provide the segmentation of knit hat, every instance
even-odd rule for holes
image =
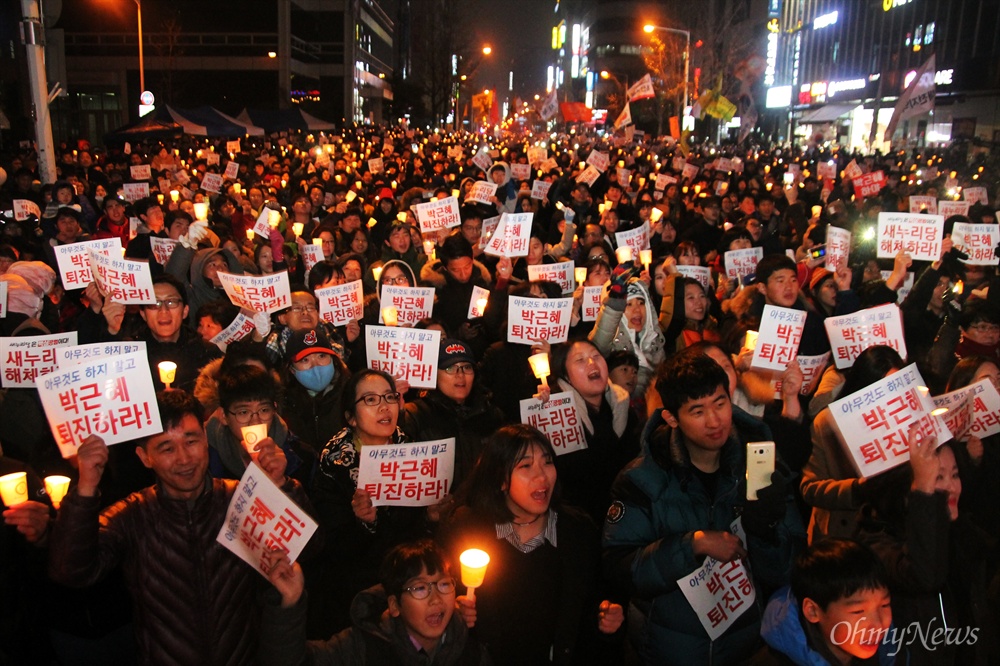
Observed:
[[[822,267],[817,267],[811,274],[809,282],[809,288],[811,292],[815,292],[823,281],[824,282],[828,278],[834,278],[834,272]]]

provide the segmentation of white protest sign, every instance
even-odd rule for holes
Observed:
[[[478,181],[474,183],[465,199],[466,202],[476,202],[486,204],[491,204],[491,199],[495,196],[497,189],[497,185],[493,183],[489,183],[485,181]]]
[[[846,179],[854,180],[862,177],[864,173],[861,168],[857,165],[856,160],[852,159],[844,169],[844,175]]]
[[[546,147],[530,146],[527,150],[527,157],[529,164],[534,165],[543,162],[548,158],[548,150]]]
[[[824,370],[828,363],[831,355],[829,351],[823,354],[814,356],[797,356],[797,360],[803,375],[803,379],[802,386],[800,390],[800,395],[811,395],[816,388]]]
[[[596,321],[601,306],[603,286],[585,286],[583,296],[581,308],[581,321]]]
[[[53,249],[57,262],[63,287],[67,291],[86,288],[93,280],[91,268],[89,251],[94,250],[110,256],[122,257],[122,248],[121,239],[117,236],[113,238],[95,240],[56,246]]]
[[[987,189],[984,187],[968,187],[963,190],[963,199],[971,204],[980,203],[984,205],[988,205],[988,200]]]
[[[615,169],[616,171],[618,182],[627,190],[631,181],[632,174],[631,170],[619,167]]]
[[[102,290],[111,301],[128,305],[156,304],[149,262],[144,260],[133,260],[116,257],[91,250],[89,252],[93,276]]]
[[[420,442],[364,446],[359,455],[357,487],[370,495],[373,506],[393,506],[420,507],[438,504],[452,489],[454,470],[455,438]]]
[[[135,202],[143,198],[148,197],[150,192],[148,182],[143,182],[141,183],[126,183],[123,185],[125,201]]]
[[[547,158],[539,167],[539,169],[544,172],[550,172],[559,168],[558,164],[554,158]]]
[[[251,333],[256,329],[253,319],[241,311],[228,326],[211,339],[210,342],[221,349],[224,353],[229,345],[242,339]]]
[[[632,255],[638,265],[639,256],[640,251],[650,249],[649,227],[646,223],[642,223],[639,227],[625,231],[620,231],[615,233],[617,248],[628,247],[632,249]]]
[[[685,163],[685,164],[682,170],[682,178],[686,180],[693,180],[700,170],[700,168],[693,164]]]
[[[516,181],[525,181],[531,179],[531,166],[528,164],[510,164],[512,179]]]
[[[575,290],[574,271],[574,261],[566,261],[562,262],[549,264],[529,265],[527,268],[529,281],[550,281],[559,284],[563,294],[571,293]]]
[[[490,238],[485,248],[485,253],[495,256],[515,258],[529,255],[528,251],[533,213],[512,214],[502,213],[497,229]]]
[[[269,239],[271,231],[269,223],[270,213],[273,210],[264,205],[254,224],[253,230],[257,235],[263,237],[261,238]]]
[[[290,284],[287,270],[282,272],[262,276],[246,275],[236,275],[222,272],[218,273],[222,285],[231,302],[238,307],[257,312],[271,313],[285,309],[291,305],[290,296]]]
[[[937,200],[934,196],[921,196],[911,195],[909,198],[909,212],[919,214],[923,213],[938,215]]]
[[[150,165],[132,165],[130,168],[130,175],[133,181],[147,181],[151,179]]]
[[[671,164],[673,170],[677,172],[681,172],[686,164],[686,159],[682,156],[678,155],[673,158]]]
[[[61,370],[71,365],[76,365],[100,358],[122,356],[126,354],[138,352],[146,354],[146,342],[142,341],[132,342],[114,342],[98,343],[74,346],[57,347],[57,365]]]
[[[38,377],[58,367],[58,354],[56,350],[61,347],[77,345],[77,331],[51,335],[14,337],[0,337],[0,383],[5,388],[35,388]]]
[[[223,175],[225,179],[232,180],[236,180],[238,175],[239,167],[239,163],[234,160],[230,160],[227,164]]]
[[[733,165],[732,161],[728,158],[723,158],[721,157],[716,160],[715,169],[718,171],[733,172]]]
[[[12,204],[15,221],[24,221],[33,216],[41,220],[42,213],[38,206],[32,201],[24,199],[15,199]]]
[[[215,540],[267,578],[269,570],[263,559],[264,553],[276,549],[286,553],[290,561],[294,563],[319,526],[301,507],[284,494],[281,490],[256,463],[251,462],[244,473],[231,499],[224,522]]]
[[[474,285],[471,296],[467,318],[471,320],[477,318],[484,316],[485,308],[488,304],[490,292],[486,289]],[[486,303],[479,303],[484,300]]]
[[[202,179],[201,184],[202,189],[208,192],[219,193],[221,190],[223,183],[223,177],[221,174],[211,173],[206,173]]]
[[[799,310],[769,305],[765,305],[761,319],[757,342],[751,362],[751,367],[766,370],[783,371],[797,357],[807,313]]]
[[[168,238],[162,238],[151,235],[149,237],[152,254],[155,261],[162,266],[165,266],[179,243],[179,241]]]
[[[532,187],[531,198],[541,200],[546,197],[553,183],[540,180],[534,180]]]
[[[204,155],[207,165],[211,166],[220,164],[221,156],[220,154],[213,152],[209,152]]]
[[[829,407],[842,444],[860,477],[869,477],[883,472],[909,460],[909,429],[915,423],[919,424],[920,431],[925,437],[935,433],[940,444],[952,437],[941,418],[931,416],[934,406],[915,364],[912,364],[852,394],[831,403]]]
[[[903,282],[897,289],[897,303],[902,303],[912,288],[915,280],[915,274],[912,272],[907,272]],[[884,270],[879,272],[883,280],[888,280],[892,273],[892,271]]]
[[[423,319],[431,317],[433,309],[435,291],[434,287],[411,287],[391,285],[383,285],[381,290],[380,301],[381,308],[391,307],[396,307],[398,326],[413,326]],[[383,323],[381,309],[379,313],[379,324]]]
[[[940,257],[943,238],[943,228],[944,218],[939,215],[927,215],[907,213],[879,213],[878,219],[877,254],[878,258],[893,258],[901,250],[905,251],[916,261],[937,261]]]
[[[599,171],[603,173],[608,169],[610,162],[610,157],[608,153],[601,152],[594,150],[589,155],[586,161],[586,163],[595,167]]]
[[[480,168],[483,172],[488,172],[492,165],[494,164],[487,147],[482,147],[475,155],[472,160],[473,164]]]
[[[241,149],[240,140],[236,139],[237,140],[226,141],[226,152],[233,154],[240,153]]]
[[[763,256],[763,248],[751,248],[727,251],[724,256],[724,262],[726,267],[727,275],[731,280],[742,280],[745,276],[755,274],[757,265],[760,260]]]
[[[676,268],[680,275],[697,280],[707,292],[712,287],[711,270],[709,267],[701,266],[677,265]]]
[[[578,183],[582,182],[592,187],[601,174],[593,165],[588,165],[586,169],[577,176],[576,180]]]
[[[421,232],[425,234],[459,226],[461,225],[458,200],[453,195],[433,202],[417,204],[415,208]]]
[[[953,227],[951,237],[955,245],[970,256],[963,263],[973,265],[996,266],[1000,260],[995,254],[995,249],[1000,242],[1000,227],[995,224],[975,224],[956,222]]]
[[[827,229],[825,262],[828,269],[835,272],[842,266],[847,266],[849,258],[851,243],[851,232],[845,229],[828,225]]]
[[[973,423],[969,433],[982,439],[1000,433],[1000,395],[989,378],[985,378],[970,386],[973,402]]]
[[[0,281],[0,318],[6,318],[8,310],[7,307],[7,302],[8,290],[6,281]]]
[[[823,179],[835,180],[837,173],[836,164],[832,162],[819,162],[817,165],[817,174]]]
[[[414,388],[427,388],[432,389],[436,387],[437,371],[441,332],[434,330],[369,325],[365,327],[367,364],[373,369],[384,371],[398,379],[404,380]]]
[[[727,562],[721,562],[711,557],[706,557],[702,566],[676,581],[679,588],[694,611],[710,639],[714,641],[723,635],[746,610],[753,607],[756,597],[756,591],[743,559],[737,559]],[[746,544],[746,536],[737,532],[742,532],[741,528],[734,526],[733,530]]]
[[[190,181],[190,177],[185,170],[182,169],[175,172],[173,176],[177,181],[183,185],[187,185]],[[184,198],[189,198],[188,196]]]
[[[968,429],[972,426],[973,414],[973,399],[971,387],[962,388],[933,398],[935,409],[946,409],[947,411],[940,415],[944,422],[955,439],[964,440]]]
[[[483,220],[483,225],[479,245],[481,249],[486,247],[486,246],[497,230],[501,219],[501,215],[497,215]]]
[[[322,246],[309,244],[302,247],[301,251],[301,255],[303,259],[305,270],[308,271],[318,263],[325,260]]]
[[[898,306],[891,303],[841,316],[827,318],[824,323],[830,343],[835,364],[838,369],[850,368],[857,357],[863,350],[876,345],[887,345],[896,350],[902,358],[906,359],[907,353],[903,335],[901,314]]]
[[[579,409],[572,392],[551,393],[549,401],[543,403],[534,398],[520,400],[521,423],[527,424],[543,432],[551,443],[557,456],[588,448]]]
[[[508,315],[507,342],[531,345],[542,339],[554,344],[567,341],[572,310],[573,298],[545,299],[511,296],[509,300]]]
[[[38,378],[37,388],[50,428],[62,455],[67,458],[75,454],[82,441],[92,434],[98,435],[109,445],[135,440],[162,432],[158,409],[146,352],[134,352],[120,356],[100,358],[83,363],[56,369]]]
[[[368,160],[368,167],[370,172],[374,174],[378,174],[383,172],[384,168],[383,159],[379,157],[380,158],[373,158]]]
[[[314,294],[319,304],[319,315],[321,320],[326,321],[335,326],[343,326],[353,321],[359,321],[363,316],[364,297],[361,279],[344,284],[332,286],[315,290]]]
[[[969,211],[970,203],[965,201],[938,200],[937,211],[946,221],[950,217],[957,215],[967,217]]]

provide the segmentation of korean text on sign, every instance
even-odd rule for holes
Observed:
[[[361,279],[345,284],[315,290],[315,295],[318,301],[321,320],[329,322],[335,326],[342,326],[362,318],[364,298]]]
[[[496,195],[497,185],[493,183],[489,183],[485,181],[477,181],[473,185],[465,199],[466,202],[476,202],[486,204],[490,204],[492,198]]]
[[[39,378],[37,387],[51,430],[63,456],[68,457],[75,454],[77,447],[91,434],[98,435],[109,445],[146,437],[162,431],[148,360],[145,352],[134,352],[120,356],[100,358],[89,362],[59,368]]]
[[[149,239],[154,260],[162,266],[166,266],[174,250],[179,243],[179,241],[167,238],[161,238],[151,235]]]
[[[870,346],[887,345],[894,349],[905,359],[907,354],[902,327],[902,320],[899,308],[894,304],[887,304],[846,315],[828,318],[823,322],[831,345],[835,365],[839,369],[851,367],[859,354]]]
[[[973,397],[971,387],[964,387],[940,396],[933,396],[933,402],[936,409],[944,409],[948,411],[940,415],[944,422],[955,439],[964,440],[969,429],[972,425],[973,413]]]
[[[893,258],[901,250],[911,255],[915,261],[936,261],[940,258],[942,247],[944,218],[938,215],[930,215],[899,213],[878,213],[877,256],[881,258]]]
[[[57,246],[53,248],[59,269],[63,286],[66,291],[85,288],[94,280],[91,270],[89,250],[92,249],[108,255],[121,257],[122,253],[121,238],[116,238],[87,241]]]
[[[361,452],[357,487],[369,493],[374,506],[405,506],[414,507],[435,505],[450,492],[454,474],[455,439],[450,438],[431,441],[373,446],[366,445]]]
[[[503,213],[496,228],[485,247],[485,252],[490,255],[510,258],[527,256],[533,214],[529,213],[515,214]],[[484,220],[484,232],[486,226]]]
[[[474,285],[471,295],[467,318],[472,319],[483,317],[485,313],[485,308],[487,307],[490,293],[487,289]],[[482,300],[486,302],[486,305],[481,304]]]
[[[546,340],[551,344],[565,342],[568,338],[569,327],[572,310],[573,298],[549,299],[528,298],[513,296],[509,298],[507,341],[513,343],[531,345],[540,340]]]
[[[550,281],[559,284],[563,294],[570,293],[575,289],[574,274],[574,261],[566,261],[557,263],[549,264],[529,265],[527,268],[529,281]]]
[[[365,327],[367,361],[369,367],[386,372],[398,379],[406,380],[413,388],[436,388],[438,358],[441,332],[418,329],[369,325]]]
[[[751,362],[751,367],[767,370],[784,371],[797,355],[806,317],[806,312],[777,306],[765,305],[761,320],[758,339]]]
[[[225,352],[229,345],[242,339],[254,331],[256,327],[252,319],[253,313],[248,316],[248,311],[241,311],[228,326],[209,341]]]
[[[602,286],[585,286],[583,296],[581,308],[581,321],[595,321],[600,310],[603,288]]]
[[[532,185],[531,198],[541,200],[546,197],[553,183],[540,180],[535,180]]]
[[[742,280],[745,276],[755,274],[756,270],[757,264],[763,256],[763,248],[747,248],[749,249],[731,250],[726,252],[724,258],[727,275],[731,280]]]
[[[266,577],[268,570],[263,561],[263,554],[268,551],[278,550],[287,554],[291,562],[295,562],[319,525],[305,511],[284,494],[281,490],[256,463],[250,462],[230,501],[225,521],[216,539],[218,543],[235,554]]]
[[[877,475],[909,460],[909,430],[915,423],[924,436],[936,434],[940,444],[952,437],[942,419],[931,415],[934,406],[915,363],[833,403],[829,407],[841,440],[860,477]]]
[[[956,222],[953,227],[951,237],[956,246],[960,247],[969,257],[964,263],[974,265],[996,266],[1000,260],[995,253],[995,249],[1000,242],[1000,227],[995,224],[975,224]]]
[[[133,342],[113,342],[57,347],[57,362],[59,368],[82,363],[100,358],[112,357],[137,352],[146,353],[146,342],[142,341]]]
[[[632,249],[633,258],[638,262],[640,251],[650,249],[649,227],[645,223],[634,229],[618,232],[615,235],[616,242],[618,247],[628,247]]]
[[[707,293],[712,286],[711,277],[711,268],[703,266],[693,266],[679,265],[675,267],[680,275],[697,280]]]
[[[236,275],[219,272],[219,277],[225,291],[231,302],[238,307],[257,312],[273,313],[291,306],[289,277],[286,271],[281,272],[263,276],[243,275]]]
[[[846,266],[848,262],[850,252],[851,236],[851,232],[831,225],[827,227],[825,264],[828,269],[835,272],[842,266]]]
[[[457,197],[451,196],[440,200],[416,205],[416,214],[422,233],[429,233],[444,229],[460,226],[461,222]]]
[[[987,377],[968,387],[972,395],[973,407],[973,422],[969,433],[982,439],[1000,433],[1000,394]]]
[[[38,377],[58,367],[58,354],[56,350],[62,347],[75,346],[77,342],[77,331],[52,335],[0,338],[0,369],[2,376],[0,383],[5,388],[35,388]]]
[[[95,279],[109,300],[127,305],[155,304],[156,299],[153,287],[151,271],[148,261],[124,259],[89,250],[91,268]]]
[[[879,193],[886,183],[884,172],[880,171],[865,174],[858,178],[853,180],[853,183],[856,197],[860,200],[869,197],[873,197]]]
[[[532,426],[544,433],[552,445],[557,456],[588,448],[579,409],[571,392],[562,392],[551,395],[549,401],[543,403],[533,397],[520,401],[521,422]]]
[[[398,322],[399,326],[413,326],[418,322],[432,315],[435,291],[433,287],[411,287],[388,285],[383,285],[380,300],[382,308],[390,306],[397,308]],[[379,324],[383,323],[380,310],[379,317]]]

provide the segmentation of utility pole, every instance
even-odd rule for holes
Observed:
[[[49,109],[48,86],[45,69],[43,25],[41,19],[38,0],[21,0],[23,19],[21,23],[21,38],[26,50],[33,116],[38,157],[39,175],[43,183],[53,183],[56,179],[56,170],[54,148]]]

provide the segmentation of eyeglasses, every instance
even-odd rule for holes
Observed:
[[[227,412],[240,424],[245,424],[250,422],[255,416],[264,421],[269,420],[274,414],[274,406],[264,406],[257,410],[243,409]]]
[[[436,588],[439,594],[443,596],[447,596],[455,593],[455,581],[451,578],[445,578],[432,583],[422,583],[412,586],[404,588],[404,591],[408,593],[416,600],[423,600],[429,597],[432,588]]]
[[[304,306],[293,306],[289,308],[290,311],[296,314],[300,315],[304,313],[314,313],[318,311],[318,308],[314,305],[306,305]]]
[[[444,372],[449,375],[462,374],[472,374],[476,371],[472,364],[464,363],[460,363],[448,367],[444,369]]]
[[[175,310],[179,308],[183,305],[183,299],[168,299],[163,301],[158,300],[153,304],[147,304],[144,306],[146,310],[160,310],[165,308],[169,310]]]
[[[383,400],[390,405],[398,403],[400,396],[399,392],[390,392],[383,394],[367,394],[356,400],[355,405],[363,401],[366,406],[373,407],[377,407]]]
[[[409,280],[406,275],[401,275],[395,278],[387,276],[382,279],[383,284],[396,285],[409,285]]]

